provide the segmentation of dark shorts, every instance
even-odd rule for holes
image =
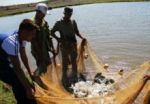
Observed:
[[[62,62],[63,66],[65,66],[71,63],[76,62],[77,54],[77,45],[78,44],[74,43],[64,42],[66,43],[62,43],[61,46]]]

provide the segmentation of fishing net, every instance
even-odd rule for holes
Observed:
[[[100,72],[105,76],[106,76],[115,80],[115,83],[111,85],[111,86],[113,90],[111,93],[103,94],[96,96],[78,98],[74,97],[73,94],[70,93],[65,90],[61,82],[62,73],[61,68],[61,62],[60,58],[57,57],[56,63],[58,63],[56,65],[52,63],[52,64],[48,66],[48,68],[47,72],[40,77],[42,82],[42,85],[35,84],[36,91],[35,96],[38,102],[38,104],[131,104],[137,100],[140,99],[141,103],[139,104],[145,104],[145,102],[148,102],[150,93],[150,82],[143,80],[143,77],[146,72],[150,69],[150,62],[146,62],[140,66],[136,69],[128,72],[124,72],[123,76],[121,76],[117,73],[115,73],[108,71],[104,68],[104,63],[100,60],[99,59],[91,48],[88,42],[83,41],[79,44],[78,49],[78,59],[77,57],[78,72],[84,74],[86,77],[86,79],[92,81],[96,73],[100,73]],[[41,87],[43,85],[46,87]],[[140,96],[140,93],[142,97],[138,97]]]
[[[150,104],[150,81],[147,83],[146,84],[144,88],[142,94],[143,92],[144,96],[141,102],[141,103],[146,104]]]

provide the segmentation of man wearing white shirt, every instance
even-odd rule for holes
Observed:
[[[36,102],[33,95],[33,87],[28,80],[25,75],[21,67],[21,63],[19,59],[19,52],[23,63],[28,71],[30,76],[32,76],[31,71],[29,66],[27,57],[25,51],[25,46],[27,41],[29,42],[34,38],[36,33],[38,30],[38,26],[34,24],[31,20],[27,19],[24,19],[21,23],[19,27],[19,30],[11,34],[1,34],[0,32],[0,80],[12,86],[12,89],[15,97],[17,101],[17,104],[36,104]]]

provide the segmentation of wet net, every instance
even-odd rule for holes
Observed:
[[[91,48],[89,44],[89,43],[83,41],[79,44],[78,49],[78,59],[77,57],[78,72],[84,74],[86,77],[86,79],[92,81],[96,73],[100,73],[100,72],[105,76],[106,76],[115,80],[115,84],[114,82],[110,87],[112,87],[112,91],[109,93],[102,94],[94,96],[88,96],[80,98],[77,98],[72,94],[66,91],[63,86],[61,82],[62,73],[61,68],[61,62],[59,57],[56,58],[56,65],[52,64],[48,66],[48,68],[47,72],[40,77],[41,81],[44,86],[44,88],[39,85],[35,83],[35,85],[36,91],[35,96],[38,102],[38,104],[133,104],[131,103],[140,104],[146,104],[146,102],[148,102],[150,94],[150,82],[147,80],[143,80],[143,78],[144,74],[148,72],[150,68],[150,62],[146,62],[140,66],[136,69],[128,72],[124,72],[123,76],[121,76],[117,73],[114,73],[109,71],[104,68],[104,63],[99,59]]]

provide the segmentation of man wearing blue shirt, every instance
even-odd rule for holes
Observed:
[[[4,34],[0,33],[0,80],[12,86],[12,89],[15,97],[17,101],[17,104],[36,104],[36,102],[33,95],[33,87],[28,80],[25,75],[21,67],[21,63],[19,59],[19,54],[20,52],[21,59],[26,68],[31,76],[31,73],[27,58],[25,51],[25,46],[27,41],[30,42],[34,37],[38,29],[37,25],[35,25],[32,21],[28,19],[24,19],[21,23],[19,27],[19,31],[17,31],[11,34]]]

